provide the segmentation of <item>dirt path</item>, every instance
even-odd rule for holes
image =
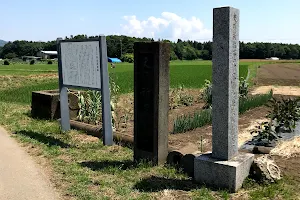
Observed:
[[[18,144],[14,139],[10,138],[9,134],[2,128],[0,126],[0,200],[42,200],[56,200],[60,199],[58,195],[39,167],[32,159]]]
[[[273,90],[273,94],[276,95],[294,96],[300,96],[300,87],[292,86],[261,86],[254,89],[250,92],[252,96],[253,95],[260,94],[264,94],[268,93],[271,89]]]
[[[260,86],[265,85],[272,85],[293,86],[299,86],[300,84],[300,64],[298,63],[279,63],[275,64],[272,64],[264,65],[259,68],[258,68],[256,80],[255,79],[256,84]]]

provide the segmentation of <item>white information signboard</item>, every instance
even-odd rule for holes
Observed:
[[[71,129],[69,110],[69,105],[68,88],[80,88],[99,91],[101,92],[102,116],[102,123],[103,145],[113,145],[113,136],[112,123],[110,99],[108,65],[106,37],[102,35],[98,38],[78,40],[63,40],[60,38],[57,39],[58,62],[60,101],[61,126],[63,131],[67,131]]]
[[[63,85],[68,85],[93,88],[97,89],[101,89],[101,79],[100,64],[99,41],[87,41],[83,42],[61,42],[61,58],[63,81]]]

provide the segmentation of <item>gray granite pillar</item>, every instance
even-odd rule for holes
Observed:
[[[149,160],[153,162],[153,164],[163,164],[166,160],[168,152],[168,127],[169,95],[169,67],[170,47],[168,43],[156,42],[138,42],[134,44],[134,158],[136,161],[143,160]]]
[[[238,85],[239,73],[239,10],[231,7],[223,7],[221,8],[215,8],[213,12],[213,55],[212,110],[212,152],[207,153],[195,158],[194,163],[194,177],[197,182],[216,188],[228,189],[230,191],[235,192],[242,186],[243,182],[249,173],[254,156],[253,154],[238,153],[238,121],[239,93]]]
[[[215,8],[213,14],[213,37],[212,66],[212,125],[212,156],[221,159],[228,160],[237,155],[238,151],[238,123],[239,91],[239,10],[229,7],[223,8]]]

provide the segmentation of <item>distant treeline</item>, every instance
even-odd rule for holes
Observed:
[[[277,57],[281,59],[300,59],[300,45],[277,43],[262,43],[258,42],[252,43],[248,43],[240,42],[240,59],[263,59],[271,57]],[[170,59],[174,60],[178,59],[183,60],[190,60],[199,59],[210,60],[212,57],[212,42],[211,42],[183,41],[179,39],[177,42],[171,42],[171,52]],[[15,41],[13,42],[9,42],[1,48],[0,46],[0,58],[12,58],[26,56],[34,56],[41,50],[56,51],[56,41],[41,42],[25,41]],[[108,57],[116,57],[124,59],[127,57],[132,57],[134,42],[139,41],[155,41],[151,38],[141,38],[111,35],[112,36],[107,36],[107,41]],[[66,37],[65,39],[73,39],[94,38],[98,36],[77,35],[75,36]]]

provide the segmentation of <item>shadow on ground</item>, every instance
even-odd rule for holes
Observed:
[[[62,148],[67,148],[71,147],[71,145],[64,142],[59,139],[55,138],[51,136],[47,136],[43,134],[37,132],[22,130],[23,131],[18,131],[14,133],[17,135],[22,135],[38,141],[45,144],[49,146],[58,146]]]
[[[138,164],[131,160],[119,161],[111,161],[107,160],[105,161],[87,161],[79,163],[82,167],[86,167],[92,169],[90,170],[97,171],[104,170],[110,168],[117,168],[121,170],[125,170],[137,168],[138,166]]]
[[[134,189],[136,189],[142,192],[156,192],[161,191],[166,189],[179,190],[188,191],[201,188],[201,185],[193,183],[193,182],[194,181],[190,180],[170,179],[161,177],[152,176],[144,179],[143,179],[134,186]]]

